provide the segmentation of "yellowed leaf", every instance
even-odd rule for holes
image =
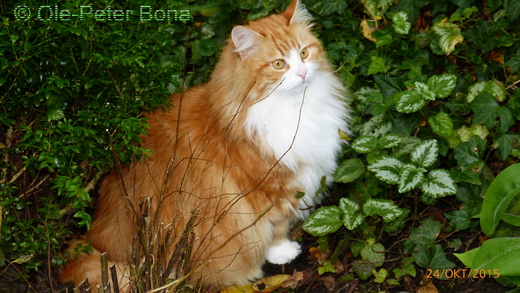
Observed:
[[[366,38],[371,41],[376,42],[375,38],[372,35],[372,29],[369,24],[368,24],[366,20],[362,20],[360,25],[362,28],[362,35]]]
[[[438,293],[438,289],[436,287],[433,283],[434,282],[429,281],[427,284],[419,288],[416,292],[419,293]]]
[[[231,286],[221,289],[219,293],[268,293],[273,291],[280,287],[288,280],[292,278],[292,275],[283,274],[279,274],[281,275],[276,275],[260,279],[254,283],[241,286]]]

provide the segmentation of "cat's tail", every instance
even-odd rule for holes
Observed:
[[[101,262],[101,252],[92,247],[94,251],[88,252],[80,252],[81,248],[85,248],[88,245],[85,239],[79,239],[72,242],[68,249],[71,256],[66,265],[62,270],[60,274],[59,281],[62,283],[67,283],[71,282],[79,286],[83,281],[88,280],[92,292],[97,292],[96,287],[101,285],[102,281]],[[116,266],[116,267],[119,292],[130,292],[129,275],[129,266],[125,264],[108,261],[108,267]],[[109,273],[111,288],[114,288],[112,280]]]

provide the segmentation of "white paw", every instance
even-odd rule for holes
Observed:
[[[301,250],[300,245],[296,242],[285,239],[282,243],[274,246],[270,246],[266,254],[266,258],[270,263],[277,264],[285,264],[290,262],[300,254]]]

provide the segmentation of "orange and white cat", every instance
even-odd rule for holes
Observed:
[[[189,261],[191,272],[188,280],[209,287],[218,287],[235,284],[245,284],[262,276],[262,266],[266,260],[276,264],[288,263],[301,252],[299,244],[286,238],[291,224],[295,219],[307,217],[310,208],[320,201],[319,190],[322,176],[330,178],[336,167],[336,159],[342,144],[338,134],[339,128],[346,132],[348,114],[343,100],[345,92],[343,85],[334,74],[319,40],[311,33],[311,18],[304,6],[296,0],[281,14],[270,16],[233,29],[230,38],[208,83],[171,96],[172,107],[169,111],[158,110],[148,116],[150,129],[141,146],[152,150],[153,154],[119,171],[114,171],[102,182],[97,209],[92,226],[81,241],[89,241],[95,251],[69,263],[61,274],[61,281],[80,282],[88,277],[92,285],[100,283],[99,252],[108,252],[109,260],[118,266],[122,287],[127,283],[133,238],[137,231],[136,212],[145,198],[151,198],[151,209],[156,229],[170,229],[177,238],[183,232],[191,215],[196,214],[192,229],[194,237]],[[296,196],[300,191],[306,194],[301,198]],[[169,247],[168,256],[173,254],[173,247]]]

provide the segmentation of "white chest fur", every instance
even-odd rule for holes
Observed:
[[[331,72],[320,72],[313,77],[311,82],[291,91],[275,91],[265,99],[253,105],[248,111],[246,123],[248,133],[252,136],[256,136],[256,140],[267,153],[272,153],[286,167],[290,169],[296,174],[295,183],[300,186],[305,195],[300,201],[300,208],[304,209],[319,202],[320,197],[314,195],[319,188],[322,176],[326,176],[329,183],[336,166],[336,158],[342,143],[338,134],[338,129],[346,130],[346,121],[347,111],[341,99],[343,86]],[[302,211],[300,217],[308,217],[308,212]]]

